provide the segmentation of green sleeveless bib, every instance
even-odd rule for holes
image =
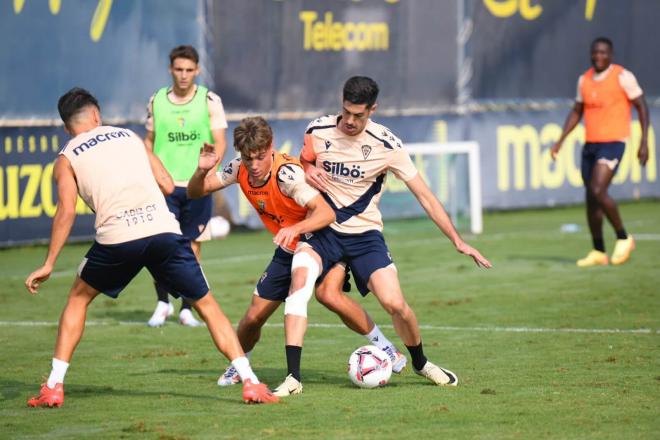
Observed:
[[[204,142],[212,143],[207,98],[208,89],[202,86],[198,86],[194,97],[190,102],[181,105],[173,104],[167,97],[168,87],[162,88],[156,93],[153,104],[153,112],[155,136],[154,152],[160,159],[175,181],[187,181],[193,174],[197,167],[200,148]]]

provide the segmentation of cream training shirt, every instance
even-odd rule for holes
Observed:
[[[406,182],[417,176],[418,172],[401,141],[384,126],[369,119],[364,130],[356,136],[349,136],[340,131],[337,126],[340,116],[332,115],[316,119],[308,125],[304,138],[304,144],[301,158],[312,163],[326,172],[330,182],[326,198],[336,212],[337,220],[330,226],[338,232],[353,234],[374,230],[382,231],[383,223],[378,204],[384,191],[386,177],[390,170],[398,179]]]
[[[64,156],[69,160],[75,174],[79,195],[96,214],[95,226],[96,232],[96,241],[101,244],[114,244],[126,242],[162,233],[181,233],[178,223],[168,208],[165,199],[158,186],[149,163],[146,149],[140,137],[128,129],[110,126],[101,126],[80,134],[69,141],[59,154]]]

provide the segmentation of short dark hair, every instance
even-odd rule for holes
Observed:
[[[171,50],[169,55],[170,61],[171,66],[176,58],[183,58],[188,59],[192,61],[196,64],[200,63],[199,62],[199,56],[197,50],[193,46],[189,45],[180,45]]]
[[[100,110],[100,107],[96,98],[91,93],[84,89],[79,87],[74,87],[58,99],[58,111],[63,122],[68,126],[71,119],[78,114],[85,108],[91,105]]]
[[[595,39],[594,39],[591,44],[590,49],[593,50],[596,44],[602,43],[607,45],[608,46],[609,46],[610,51],[613,51],[613,43],[609,38],[605,37],[599,37]]]
[[[376,103],[379,91],[378,84],[371,78],[364,76],[353,76],[346,81],[343,90],[343,100],[355,104],[366,104],[369,109]]]
[[[252,153],[266,150],[271,146],[273,138],[272,129],[264,118],[258,116],[254,117],[247,117],[241,120],[238,126],[234,130],[234,148],[242,154],[240,155],[248,156]]]

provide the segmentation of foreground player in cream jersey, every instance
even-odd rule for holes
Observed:
[[[398,274],[382,235],[383,224],[378,205],[383,191],[386,175],[390,170],[399,179],[404,181],[431,219],[453,244],[457,251],[471,257],[479,267],[491,268],[491,263],[476,250],[462,240],[443,207],[418,172],[400,140],[385,127],[370,120],[377,107],[378,85],[369,77],[352,77],[344,84],[342,110],[339,115],[325,116],[310,123],[305,134],[301,160],[305,168],[308,182],[320,190],[336,214],[336,221],[327,228],[302,238],[302,244],[318,266],[323,281],[318,290],[331,293],[337,291],[336,280],[323,277],[337,261],[345,261],[353,274],[357,287],[363,296],[372,291],[387,313],[391,315],[394,327],[411,354],[414,371],[439,385],[457,385],[458,379],[455,374],[428,361],[423,351],[420,332],[416,316],[404,298],[399,282]]]
[[[75,207],[78,194],[96,213],[96,239],[81,264],[60,320],[51,373],[39,394],[28,401],[29,406],[61,406],[64,401],[63,381],[74,351],[82,336],[88,306],[101,292],[115,299],[143,267],[147,267],[155,280],[167,287],[168,291],[189,299],[205,322],[216,346],[236,367],[243,382],[243,398],[246,403],[269,403],[279,401],[255,376],[230,323],[211,294],[205,277],[187,241],[181,234],[179,226],[166,204],[163,193],[171,193],[174,188],[172,179],[156,156],[145,148],[140,138],[130,130],[102,125],[98,102],[88,91],[75,87],[59,99],[58,108],[67,132],[74,137],[61,151],[53,170],[58,189],[58,200],[48,253],[44,264],[29,275],[25,282],[26,287],[33,295],[49,277],[69,234],[75,218]]]

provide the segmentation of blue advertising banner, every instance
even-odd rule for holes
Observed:
[[[150,94],[170,81],[167,70],[169,50],[180,44],[194,44],[204,49],[205,22],[199,23],[198,18],[203,15],[204,2],[200,0],[183,2],[148,0],[121,2],[109,0],[83,1],[64,0],[50,1],[22,1],[0,1],[0,40],[7,43],[0,46],[0,64],[4,67],[0,84],[0,119],[27,120],[37,119],[58,120],[56,104],[59,96],[74,85],[90,89],[103,104],[105,117],[136,121],[143,119]]]
[[[467,84],[471,91],[471,97],[478,100],[571,98],[575,96],[578,76],[590,67],[590,44],[597,37],[607,37],[614,42],[614,60],[635,73],[647,96],[660,97],[660,78],[657,74],[660,63],[658,57],[648,56],[656,51],[657,20],[660,15],[660,1],[586,0],[582,1],[502,0],[464,0],[465,14],[473,29],[466,41],[465,57],[470,67],[470,77]]]
[[[583,126],[578,126],[566,141],[556,163],[551,160],[548,150],[561,133],[561,126],[568,109],[550,111],[482,113],[461,116],[453,115],[406,117],[375,117],[377,121],[387,126],[405,142],[440,142],[474,140],[480,144],[481,171],[483,206],[487,209],[502,209],[550,206],[582,202],[584,195],[580,166],[580,153],[584,135]],[[0,245],[43,241],[49,237],[51,218],[55,211],[56,191],[52,181],[52,164],[60,147],[69,138],[60,127],[0,128],[3,152],[0,156]],[[632,134],[610,192],[619,200],[660,197],[660,188],[655,128],[660,120],[660,109],[652,108],[649,138],[650,159],[645,168],[641,167],[636,157],[640,133],[639,123],[633,121]],[[271,120],[277,149],[297,156],[301,149],[303,133],[310,120]],[[237,186],[224,191],[234,222],[252,227],[260,227],[260,222],[247,201],[240,196]],[[381,204],[387,218],[401,215],[396,205],[407,188],[390,176]],[[92,237],[93,233],[93,214],[80,200],[78,207],[79,217],[72,234],[74,238]],[[442,168],[426,166],[424,162],[416,162],[427,173],[438,173]],[[144,129],[139,125],[129,125],[131,129],[143,135]],[[236,155],[230,148],[225,156],[225,163]],[[231,146],[231,131],[237,123],[230,123],[228,140]],[[439,176],[426,174],[428,180],[435,181]]]

